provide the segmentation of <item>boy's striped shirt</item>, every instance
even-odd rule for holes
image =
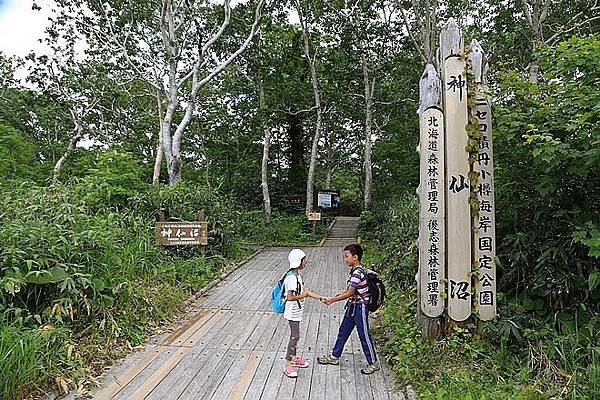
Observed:
[[[363,303],[368,304],[370,298],[367,278],[361,266],[358,266],[351,271],[349,278],[347,282],[348,286],[356,287],[356,294],[349,299],[349,303]]]

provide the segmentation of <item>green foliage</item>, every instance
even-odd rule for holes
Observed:
[[[7,180],[40,180],[44,178],[45,172],[38,161],[38,150],[36,144],[19,131],[8,126],[0,122],[0,160],[3,160],[0,164],[0,179]]]
[[[383,272],[391,284],[397,287],[411,285],[414,280],[414,276],[416,272],[417,256],[416,238],[418,237],[418,218],[419,202],[417,197],[413,194],[406,193],[389,202],[381,205],[373,212],[364,212],[361,216],[359,222],[359,233],[362,237],[374,242],[376,246],[383,254],[377,269]]]
[[[326,227],[323,221],[316,223],[315,235],[312,234],[312,223],[308,221],[305,215],[295,216],[291,216],[280,213],[273,213],[271,222],[268,222],[263,211],[242,211],[239,216],[237,230],[239,239],[243,242],[257,244],[275,246],[290,246],[308,244],[315,244],[325,236],[326,231]]]
[[[94,210],[103,209],[118,209],[127,205],[128,200],[136,195],[146,186],[142,180],[142,169],[130,154],[120,152],[116,150],[108,150],[97,155],[91,167],[83,179],[74,186],[74,201]]]
[[[499,248],[498,253],[504,264],[500,281],[505,288],[520,288],[530,291],[534,297],[543,297],[551,307],[559,310],[574,306],[582,300],[595,309],[598,295],[589,283],[598,262],[598,231],[600,211],[600,187],[594,183],[600,178],[600,87],[595,83],[600,77],[600,39],[591,37],[574,37],[556,46],[544,49],[541,53],[541,64],[545,79],[535,85],[519,78],[517,72],[505,72],[500,77],[502,101],[495,111],[496,131],[496,189]]]
[[[72,378],[78,374],[100,373],[77,365],[75,360],[94,360],[93,367],[98,368],[131,346],[141,344],[159,321],[169,319],[177,307],[194,292],[203,286],[228,264],[242,256],[234,241],[236,212],[230,201],[212,191],[183,184],[167,188],[151,187],[140,180],[139,169],[129,156],[109,151],[99,156],[96,168],[72,185],[57,184],[50,187],[39,187],[29,183],[2,183],[0,201],[0,326],[11,326],[23,335],[41,326],[56,327],[66,334],[55,340],[44,337],[39,345],[48,347],[46,353],[51,355],[62,350],[69,337],[80,336],[78,350],[64,363],[55,363],[42,374],[36,369],[21,372],[32,385],[45,385],[50,377],[61,375]],[[204,209],[209,225],[210,244],[204,251],[196,249],[164,249],[154,243],[154,219],[160,212],[167,218],[196,219],[199,209]],[[24,353],[19,357],[26,363],[29,356]]]
[[[384,353],[403,385],[410,384],[416,386],[422,399],[540,399],[551,398],[594,399],[599,395],[600,343],[596,333],[600,328],[600,316],[581,303],[577,308],[554,313],[546,297],[531,295],[527,291],[499,293],[499,317],[494,321],[477,325],[473,322],[452,326],[446,337],[436,341],[424,340],[414,319],[416,302],[415,295],[409,288],[414,286],[412,278],[417,269],[417,257],[414,240],[417,235],[418,201],[414,195],[405,195],[402,199],[403,203],[389,204],[387,212],[365,213],[361,216],[361,226],[364,230],[376,221],[374,234],[366,245],[369,262],[380,266],[391,289],[377,329],[385,338]],[[596,285],[598,277],[594,272],[590,278]]]

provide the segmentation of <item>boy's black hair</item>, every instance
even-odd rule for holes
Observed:
[[[343,250],[345,251],[349,251],[352,255],[356,255],[357,256],[359,261],[362,261],[363,251],[362,247],[358,244],[351,244],[346,246]]]

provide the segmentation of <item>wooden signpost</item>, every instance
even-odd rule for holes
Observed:
[[[444,173],[445,169],[444,150],[444,115],[439,105],[440,89],[440,80],[432,64],[428,64],[421,79],[420,88],[420,144],[418,149],[420,156],[420,183],[418,191],[420,198],[420,216],[419,220],[420,232],[418,243],[420,269],[418,282],[421,305],[421,311],[428,317],[437,317],[443,313],[445,306],[444,294],[445,264],[445,224]]]
[[[443,50],[449,56],[444,60],[443,89],[446,135],[446,172],[447,220],[447,269],[448,314],[454,321],[464,321],[471,315],[471,225],[469,199],[470,191],[468,154],[466,150],[468,139],[466,130],[467,120],[467,81],[465,72],[466,61],[457,47]],[[450,19],[444,32],[454,35],[460,35],[460,30],[456,29],[454,20]],[[448,40],[449,43],[461,43],[463,40]]]
[[[497,314],[496,295],[496,270],[494,261],[496,254],[495,221],[494,182],[493,154],[491,108],[485,93],[485,85],[484,74],[486,66],[485,56],[481,47],[477,41],[473,40],[471,44],[471,58],[477,91],[475,112],[478,123],[478,129],[480,134],[477,157],[472,168],[478,174],[478,182],[476,190],[479,200],[479,212],[474,221],[475,264],[479,270],[475,281],[476,293],[476,306],[479,318],[484,321],[492,319]]]
[[[454,19],[450,18],[442,30],[440,37],[440,54],[442,107],[437,106],[440,83],[435,83],[437,75],[433,66],[428,64],[421,80],[420,125],[420,185],[418,191],[420,197],[419,258],[418,286],[420,309],[429,318],[441,316],[447,309],[447,316],[454,321],[464,321],[471,317],[473,304],[480,319],[489,320],[496,315],[495,231],[493,155],[490,106],[484,92],[485,57],[478,42],[472,41],[472,54],[466,56],[461,33]],[[475,115],[479,135],[468,136],[474,129],[467,130],[470,115]],[[477,144],[477,154],[472,150],[470,164],[468,144]],[[468,109],[468,98],[474,97],[476,105],[474,109]],[[473,66],[474,78],[466,71]],[[475,299],[472,295],[473,283],[475,287]],[[476,125],[472,116],[470,126]],[[476,89],[469,94],[469,87]]]

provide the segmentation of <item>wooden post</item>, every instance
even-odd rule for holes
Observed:
[[[453,18],[449,18],[441,33],[440,42],[444,73],[443,80],[444,113],[446,130],[446,158],[447,256],[448,276],[447,280],[448,306],[448,314],[454,321],[464,321],[471,315],[471,223],[469,199],[470,192],[469,177],[470,166],[466,149],[468,142],[466,127],[468,119],[467,110],[467,83],[465,71],[466,61],[463,54],[461,32]]]
[[[445,276],[445,246],[444,155],[444,119],[440,106],[441,82],[433,65],[427,64],[420,80],[420,103],[418,111],[420,115],[420,143],[417,150],[420,155],[420,184],[417,192],[420,198],[419,238],[417,242],[419,250],[419,269],[417,281],[418,304],[417,311],[417,321],[422,326],[423,336],[431,338],[440,336],[442,329],[442,316],[445,306],[443,283]]]
[[[479,140],[477,160],[474,162],[473,169],[478,175],[478,184],[476,190],[479,200],[479,212],[476,216],[474,228],[475,264],[478,268],[478,273],[475,277],[476,295],[475,303],[480,319],[485,321],[493,318],[497,311],[495,258],[496,254],[495,225],[494,180],[492,130],[491,109],[485,91],[485,76],[486,60],[482,49],[477,41],[473,40],[471,44],[471,57],[475,81],[477,89],[476,106],[476,115],[478,123],[478,129],[481,135]]]

